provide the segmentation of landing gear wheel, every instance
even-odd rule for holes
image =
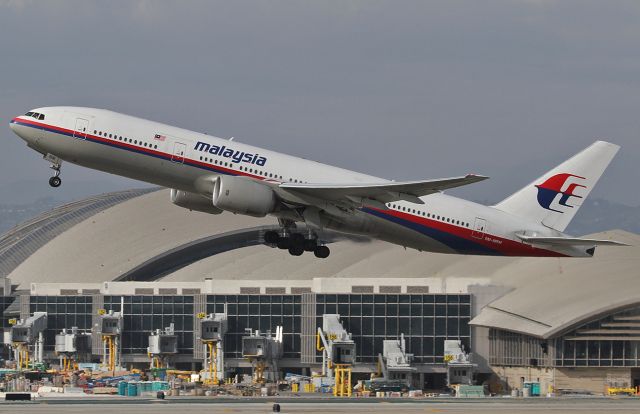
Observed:
[[[56,188],[60,186],[61,184],[61,180],[58,176],[54,176],[49,179],[49,185],[52,187]]]
[[[317,246],[314,251],[314,255],[319,258],[326,258],[330,255],[330,251],[328,247],[326,246]]]
[[[304,249],[301,246],[297,245],[292,245],[288,250],[291,255],[294,256],[300,256],[304,253]]]
[[[276,244],[278,241],[280,236],[279,235],[276,231],[266,231],[264,235],[264,239],[266,243],[272,244]]]

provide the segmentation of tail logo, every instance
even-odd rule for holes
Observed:
[[[567,203],[571,197],[579,198],[583,198],[582,196],[574,194],[575,188],[586,188],[586,186],[576,183],[575,181],[585,180],[585,177],[575,175],[566,173],[561,173],[550,177],[542,183],[535,186],[538,190],[537,199],[538,203],[544,208],[551,211],[562,213],[564,213],[564,211],[557,209],[561,206],[568,208],[573,208],[574,206]],[[552,204],[558,195],[558,193],[562,195],[556,206],[552,209]],[[568,181],[572,181],[567,185],[566,185]]]

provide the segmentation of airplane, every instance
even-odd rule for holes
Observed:
[[[563,232],[619,149],[617,145],[602,141],[598,141],[497,204],[488,206],[447,195],[442,191],[482,181],[489,177],[473,174],[440,179],[396,182],[260,148],[103,109],[58,106],[33,109],[10,120],[10,128],[32,149],[43,155],[55,172],[48,182],[53,188],[61,185],[62,161],[170,188],[170,201],[183,208],[213,214],[227,212],[257,217],[272,216],[278,219],[279,230],[264,233],[265,243],[288,251],[293,257],[312,251],[317,258],[327,258],[331,250],[319,236],[326,230],[371,237],[421,251],[470,255],[547,257],[592,257],[598,245],[625,245],[616,241],[572,237]],[[304,230],[299,230],[296,223],[305,223]]]

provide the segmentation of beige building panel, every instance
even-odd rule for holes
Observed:
[[[522,389],[522,381],[539,381],[541,385],[541,394],[545,394],[553,389],[558,390],[587,391],[599,395],[605,394],[609,383],[614,382],[621,384],[632,384],[631,368],[597,368],[593,367],[575,368],[544,368],[522,367],[493,367],[494,373],[508,385],[508,389]]]

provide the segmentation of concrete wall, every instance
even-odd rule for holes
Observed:
[[[474,287],[477,291],[481,291],[478,286],[489,283],[489,279],[477,278],[458,278],[450,280],[439,278],[315,278],[306,280],[269,280],[265,279],[257,280],[239,280],[205,279],[200,282],[113,282],[107,281],[99,283],[30,283],[30,295],[68,295],[83,294],[83,291],[92,290],[89,294],[120,295],[138,294],[135,289],[145,290],[143,294],[162,294],[159,289],[176,289],[176,294],[194,294],[193,289],[198,289],[201,294],[241,294],[243,289],[259,288],[261,294],[269,293],[266,288],[281,288],[287,293],[294,293],[298,290],[303,289],[318,293],[430,293],[434,294],[445,293],[451,294],[462,293],[470,293],[470,287]],[[495,288],[491,287],[490,291],[495,296]],[[355,292],[355,289],[363,289],[363,292]],[[184,288],[191,291],[183,292]],[[500,294],[505,293],[499,289]]]
[[[491,373],[491,368],[489,365],[490,347],[489,336],[489,328],[478,326],[471,326],[472,339],[471,348],[473,355],[472,362],[477,365],[477,371],[483,373]],[[472,318],[476,317],[482,310],[486,306],[496,299],[513,290],[511,287],[490,285],[473,284],[468,286],[468,293],[472,294]]]

